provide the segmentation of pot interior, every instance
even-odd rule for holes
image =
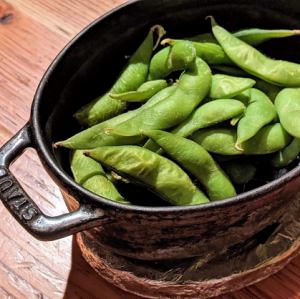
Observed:
[[[137,1],[131,3],[95,22],[75,38],[62,52],[49,69],[40,86],[34,101],[32,117],[39,126],[34,128],[35,132],[39,131],[41,138],[36,142],[46,144],[46,151],[51,160],[46,162],[57,164],[61,170],[70,175],[69,164],[69,150],[52,148],[52,143],[69,137],[81,129],[72,116],[80,107],[107,91],[116,79],[126,62],[126,56],[131,55],[146,35],[150,27],[157,23],[163,25],[167,32],[168,37],[180,38],[210,31],[210,22],[204,18],[209,15],[213,15],[219,24],[232,31],[240,29],[253,27],[262,28],[300,28],[300,6],[297,1],[262,1],[241,1],[237,0],[226,1],[216,0],[212,1],[198,0],[166,0],[162,1]],[[300,37],[274,40],[266,43],[260,48],[269,56],[293,61],[300,62]],[[140,199],[141,194],[138,187],[130,195],[133,201],[135,197]],[[164,205],[160,200],[158,205]]]

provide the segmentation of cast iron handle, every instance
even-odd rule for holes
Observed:
[[[28,123],[0,149],[0,199],[9,211],[30,234],[41,240],[53,240],[58,239],[101,224],[103,221],[104,214],[102,210],[86,204],[80,206],[76,211],[58,216],[50,217],[44,214],[24,190],[9,169],[10,164],[27,148],[32,146],[30,125]]]

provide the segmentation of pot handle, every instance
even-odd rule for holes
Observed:
[[[101,209],[85,204],[81,205],[76,211],[58,216],[52,217],[45,215],[28,195],[14,176],[9,169],[10,164],[27,148],[32,146],[30,124],[28,123],[0,149],[0,200],[20,224],[32,235],[38,239],[48,241],[62,238],[92,227],[97,226],[103,223],[104,213]]]

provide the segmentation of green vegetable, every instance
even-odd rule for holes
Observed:
[[[136,146],[106,146],[85,152],[85,154],[113,170],[123,176],[130,178],[133,182],[142,184],[170,203],[176,205],[189,205],[200,204],[210,202],[207,198],[192,182],[186,173],[177,165],[173,162],[165,158],[146,149]]]
[[[99,97],[90,103],[81,108],[75,115],[78,122],[82,125],[87,126],[91,126],[101,122],[121,113],[126,109],[126,102],[116,100],[110,97],[108,93],[121,93],[136,90],[140,85],[146,81],[153,47],[153,32],[158,31],[159,35],[163,35],[165,32],[162,27],[157,25],[151,28],[146,38],[130,59],[127,65],[119,77],[110,90],[110,91]]]
[[[295,63],[281,60],[275,60],[267,57],[256,49],[239,39],[230,34],[227,30],[216,24],[216,23],[212,17],[212,30],[215,37],[225,52],[232,61],[234,63],[247,72],[257,77],[274,84],[283,86],[292,87],[300,86],[300,65]]]
[[[129,204],[119,193],[113,184],[108,179],[101,165],[92,159],[84,155],[82,151],[77,150],[72,154],[71,161],[71,168],[74,178],[77,183],[81,185],[88,190],[102,197],[115,201],[122,203]]]
[[[117,116],[102,123],[96,125],[83,131],[78,133],[64,141],[56,142],[55,145],[57,147],[65,147],[71,149],[90,149],[106,145],[131,144],[138,143],[141,139],[138,135],[131,138],[118,136],[110,135],[105,132],[107,128],[115,126],[128,120],[134,117],[141,111],[155,105],[161,101],[165,100],[176,90],[176,86],[171,86],[164,89],[151,98],[150,100],[138,109],[126,112],[126,113]]]
[[[288,133],[297,138],[300,138],[300,88],[287,88],[280,91],[275,100],[275,105],[280,121],[282,125]]]
[[[149,137],[162,147],[165,152],[182,166],[194,175],[201,183],[205,188],[208,194],[210,200],[214,201],[223,199],[237,195],[236,194],[235,189],[228,178],[219,166],[213,159],[208,152],[195,142],[167,132],[156,130],[144,131],[143,134]]]
[[[242,78],[225,75],[219,74],[217,74],[212,76],[212,82],[209,96],[212,98],[216,99],[225,98],[229,98],[233,97],[250,88],[254,86],[256,82],[254,80],[247,78]]]
[[[235,148],[237,137],[236,130],[231,128],[210,128],[201,130],[192,134],[192,139],[203,147],[208,151],[216,154],[225,155],[239,155],[243,154],[252,155],[262,155],[276,152],[287,146],[291,142],[291,137],[283,128],[279,123],[274,124],[263,127],[255,136],[243,144],[243,152]]]
[[[127,102],[145,102],[157,93],[168,86],[167,82],[164,80],[155,80],[153,81],[149,81],[142,84],[136,91],[132,91],[121,93],[110,93],[109,95],[111,98]]]
[[[300,153],[300,139],[298,138],[294,138],[292,142],[286,147],[280,151],[275,154],[271,161],[271,165],[277,168],[281,168],[286,166],[288,165],[295,160]]]
[[[246,109],[245,114],[238,123],[237,130],[237,137],[236,148],[243,151],[243,143],[248,140],[255,136],[260,129],[271,122],[276,119],[277,115],[275,107],[268,97],[264,93],[257,89],[251,89],[250,100],[249,104]]]

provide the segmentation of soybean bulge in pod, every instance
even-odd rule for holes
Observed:
[[[271,101],[264,93],[257,89],[250,89],[250,100],[245,112],[244,116],[239,120],[237,128],[237,138],[236,147],[241,150],[243,150],[243,143],[248,140],[255,136],[260,129],[271,122],[276,119],[277,115],[275,107]]]
[[[196,143],[187,139],[167,132],[155,130],[141,132],[153,140],[172,158],[184,168],[190,172],[199,180],[206,190],[210,200],[215,201],[235,196],[236,192],[232,184],[226,175],[220,167],[206,150]]]
[[[281,60],[275,60],[266,56],[250,45],[237,38],[221,26],[217,25],[213,18],[211,16],[213,34],[225,52],[232,61],[235,64],[247,72],[257,77],[274,84],[289,87],[296,87],[300,86],[300,65],[295,63]]]
[[[287,88],[280,91],[275,100],[275,105],[280,121],[282,125],[288,133],[297,138],[300,138],[300,88]]]
[[[216,74],[212,76],[212,82],[209,95],[212,98],[216,99],[225,98],[229,98],[233,97],[250,88],[254,86],[256,82],[252,79],[232,76],[221,74]]]
[[[99,124],[93,126],[85,130],[80,132],[69,138],[63,141],[56,142],[54,146],[57,147],[65,147],[71,149],[90,149],[106,145],[115,145],[134,144],[140,142],[141,138],[140,136],[134,136],[130,137],[126,136],[119,136],[111,135],[106,133],[107,128],[113,127],[126,121],[136,116],[139,112],[167,99],[176,90],[176,86],[171,86],[162,90],[155,95],[143,105],[138,109],[126,112]]]
[[[150,62],[148,80],[154,80],[161,79],[166,77],[173,72],[183,70],[190,66],[195,61],[196,55],[196,50],[192,42],[188,41],[181,41],[181,42],[171,46],[166,47],[161,50],[153,56]],[[165,42],[169,42],[168,38]]]
[[[107,177],[100,163],[97,162],[90,158],[85,156],[81,150],[77,150],[72,153],[71,159],[71,168],[75,181],[76,182],[81,185],[88,190],[98,195],[108,199],[122,203],[129,204],[129,202],[124,199],[117,190],[111,181]]]
[[[121,93],[136,90],[140,85],[146,81],[147,76],[154,43],[153,33],[157,31],[159,36],[164,34],[165,32],[161,26],[158,25],[151,28],[146,38],[145,39],[136,51],[131,57],[127,65],[109,91],[83,107],[79,111],[75,113],[75,117],[80,124],[86,126],[91,126],[113,117],[125,111],[126,107],[126,102],[116,100],[110,97],[108,93]]]
[[[243,143],[243,151],[238,150],[235,146],[237,138],[237,134],[235,128],[207,128],[194,133],[191,138],[198,143],[208,151],[212,153],[223,155],[240,155],[244,154],[251,155],[260,155],[274,153],[284,148],[290,143],[292,138],[279,123],[264,126],[253,138]]]
[[[176,164],[170,160],[141,147],[137,146],[106,146],[85,152],[87,155],[121,175],[129,179],[133,182],[138,183],[143,185],[171,204],[176,205],[192,205],[205,203],[209,202],[208,198],[195,186],[187,174]]]

